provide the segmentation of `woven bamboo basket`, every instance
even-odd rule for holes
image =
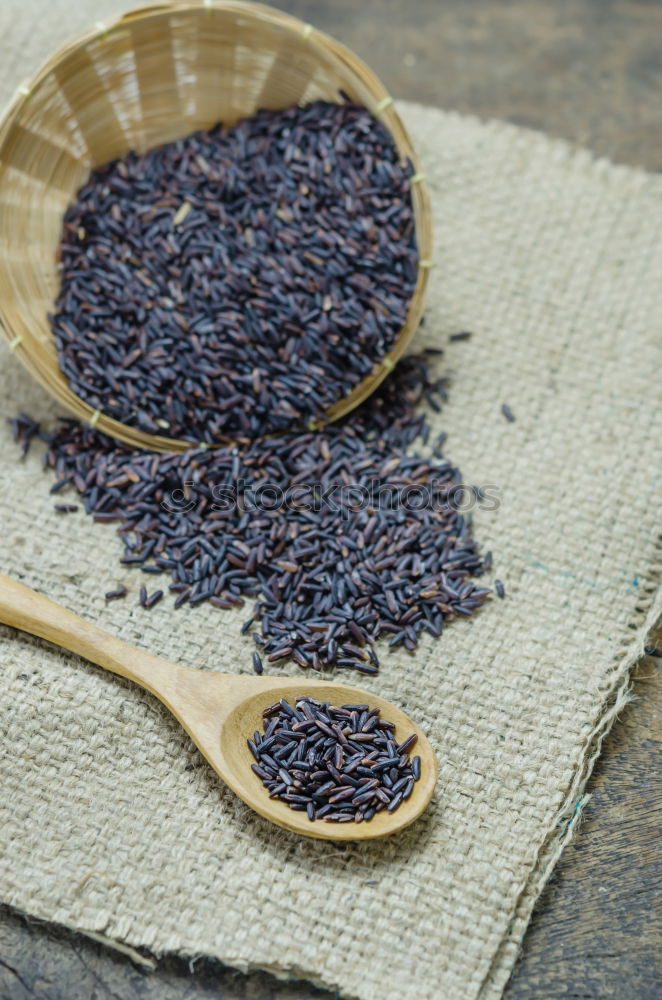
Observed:
[[[145,433],[96,411],[73,392],[60,369],[48,317],[58,289],[56,254],[64,211],[93,168],[133,149],[142,151],[222,121],[229,124],[262,108],[277,109],[317,100],[340,101],[339,89],[381,118],[403,157],[410,157],[415,166],[412,195],[420,264],[417,285],[398,342],[371,374],[328,411],[323,422],[339,418],[365,399],[381,382],[403,353],[421,319],[432,244],[430,209],[426,188],[411,143],[390,97],[375,75],[346,47],[300,20],[263,5],[232,0],[176,1],[138,8],[111,22],[99,24],[59,50],[29,82],[19,88],[0,122],[0,322],[12,350],[29,371],[70,413],[132,446],[157,450],[181,450],[193,443]]]

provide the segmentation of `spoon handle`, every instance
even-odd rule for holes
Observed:
[[[136,648],[125,642],[108,634],[97,626],[19,582],[0,574],[0,622],[22,630],[49,641],[139,685],[161,697],[182,668]]]

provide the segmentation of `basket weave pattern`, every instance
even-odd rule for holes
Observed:
[[[143,151],[222,121],[229,124],[262,108],[277,109],[317,100],[338,101],[340,90],[378,115],[391,134],[401,155],[417,162],[411,143],[387,92],[373,74],[344,46],[295,18],[263,5],[222,1],[213,3],[174,2],[139,8],[110,23],[99,24],[61,49],[16,93],[0,124],[0,324],[19,360],[68,411],[129,445],[160,450],[181,450],[191,443],[149,434],[97,412],[71,390],[60,368],[48,318],[58,287],[56,255],[64,211],[93,168],[132,149]],[[327,420],[342,416],[370,394],[405,350],[421,318],[432,241],[429,204],[424,179],[417,173],[411,190],[421,267],[406,322],[395,345],[376,370],[328,412]]]

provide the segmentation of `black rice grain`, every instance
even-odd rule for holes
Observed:
[[[473,614],[490,592],[475,580],[485,572],[468,520],[452,503],[454,491],[463,485],[460,473],[445,457],[428,459],[410,448],[428,424],[418,405],[445,399],[445,382],[431,376],[424,356],[414,355],[402,360],[377,393],[345,419],[316,432],[278,434],[239,445],[166,454],[135,451],[73,420],[60,424],[48,437],[47,463],[59,481],[69,478],[92,517],[118,521],[117,532],[124,546],[119,559],[126,568],[157,567],[171,576],[176,607],[206,602],[224,610],[239,607],[247,596],[256,599],[250,620],[261,661],[280,662],[291,656],[299,666],[318,672],[329,665],[375,675],[380,664],[373,646],[378,637],[388,636],[394,645],[413,652],[425,632],[438,638],[451,620]],[[146,586],[140,587],[140,604],[150,606]],[[296,498],[300,489],[308,490],[301,503]]]
[[[124,585],[119,587],[105,593],[105,599],[108,601],[118,599],[127,595],[127,589]]]
[[[141,602],[145,608],[149,609],[159,602],[163,596],[163,591],[159,589],[155,591],[150,595],[146,596],[144,600]]]
[[[15,417],[7,418],[7,422],[10,427],[14,441],[18,443],[21,449],[21,457],[25,457],[29,449],[32,438],[40,433],[40,428],[38,423],[28,416],[22,413],[18,413]]]
[[[384,809],[393,813],[410,794],[421,773],[419,755],[410,760],[408,751],[416,743],[416,734],[409,736],[396,748],[392,738],[393,723],[381,719],[379,710],[363,705],[336,706],[308,697],[301,697],[292,705],[284,699],[263,711],[263,733],[257,732],[246,742],[255,762],[252,768],[272,797],[282,800],[292,809],[306,811],[309,821],[323,819],[327,822],[365,822]]]
[[[61,284],[51,321],[61,368],[73,390],[96,409],[142,431],[208,443],[249,438],[287,428],[305,427],[374,371],[401,332],[417,279],[418,259],[410,194],[411,163],[403,164],[388,131],[363,107],[318,101],[305,106],[258,113],[229,127],[218,125],[139,155],[132,152],[94,170],[66,213],[59,251]],[[24,437],[33,432],[24,421],[16,432]]]
[[[508,422],[514,422],[516,418],[513,412],[510,407],[506,403],[502,403],[501,408],[501,412]]]
[[[506,595],[505,588],[501,580],[495,579],[495,589],[497,594],[499,598],[503,599]]]

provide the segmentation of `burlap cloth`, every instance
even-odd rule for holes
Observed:
[[[449,333],[469,328],[474,339],[448,346],[442,366],[452,377],[450,402],[435,424],[449,432],[447,451],[471,483],[496,484],[503,494],[500,510],[475,514],[476,531],[509,589],[505,601],[493,601],[473,620],[455,622],[437,642],[426,637],[414,659],[403,653],[384,654],[381,675],[365,681],[421,721],[439,754],[440,778],[433,805],[414,827],[387,842],[341,847],[295,838],[263,822],[222,786],[172,718],[151,696],[50,646],[7,628],[1,628],[0,897],[28,913],[155,951],[212,955],[242,970],[259,967],[283,976],[303,977],[363,1000],[498,998],[511,971],[533,904],[580,815],[584,786],[604,734],[627,697],[628,669],[641,653],[645,632],[659,611],[660,416],[659,291],[662,272],[662,179],[600,161],[539,134],[405,104],[401,108],[430,178],[438,244],[427,321],[418,343],[446,346]],[[0,432],[3,569],[147,650],[209,669],[250,671],[251,642],[237,634],[244,616],[201,606],[172,613],[170,598],[149,613],[137,607],[135,577],[118,566],[120,547],[112,526],[95,524],[82,513],[58,517],[36,451],[22,464],[4,426]],[[123,3],[13,2],[3,4],[0,67],[3,100],[57,43],[82,26],[122,8]],[[56,413],[50,401],[3,348],[0,397],[3,416],[20,407],[42,418]],[[132,585],[132,597],[106,606],[102,592],[123,581]],[[509,425],[498,411],[508,401],[518,420]]]

